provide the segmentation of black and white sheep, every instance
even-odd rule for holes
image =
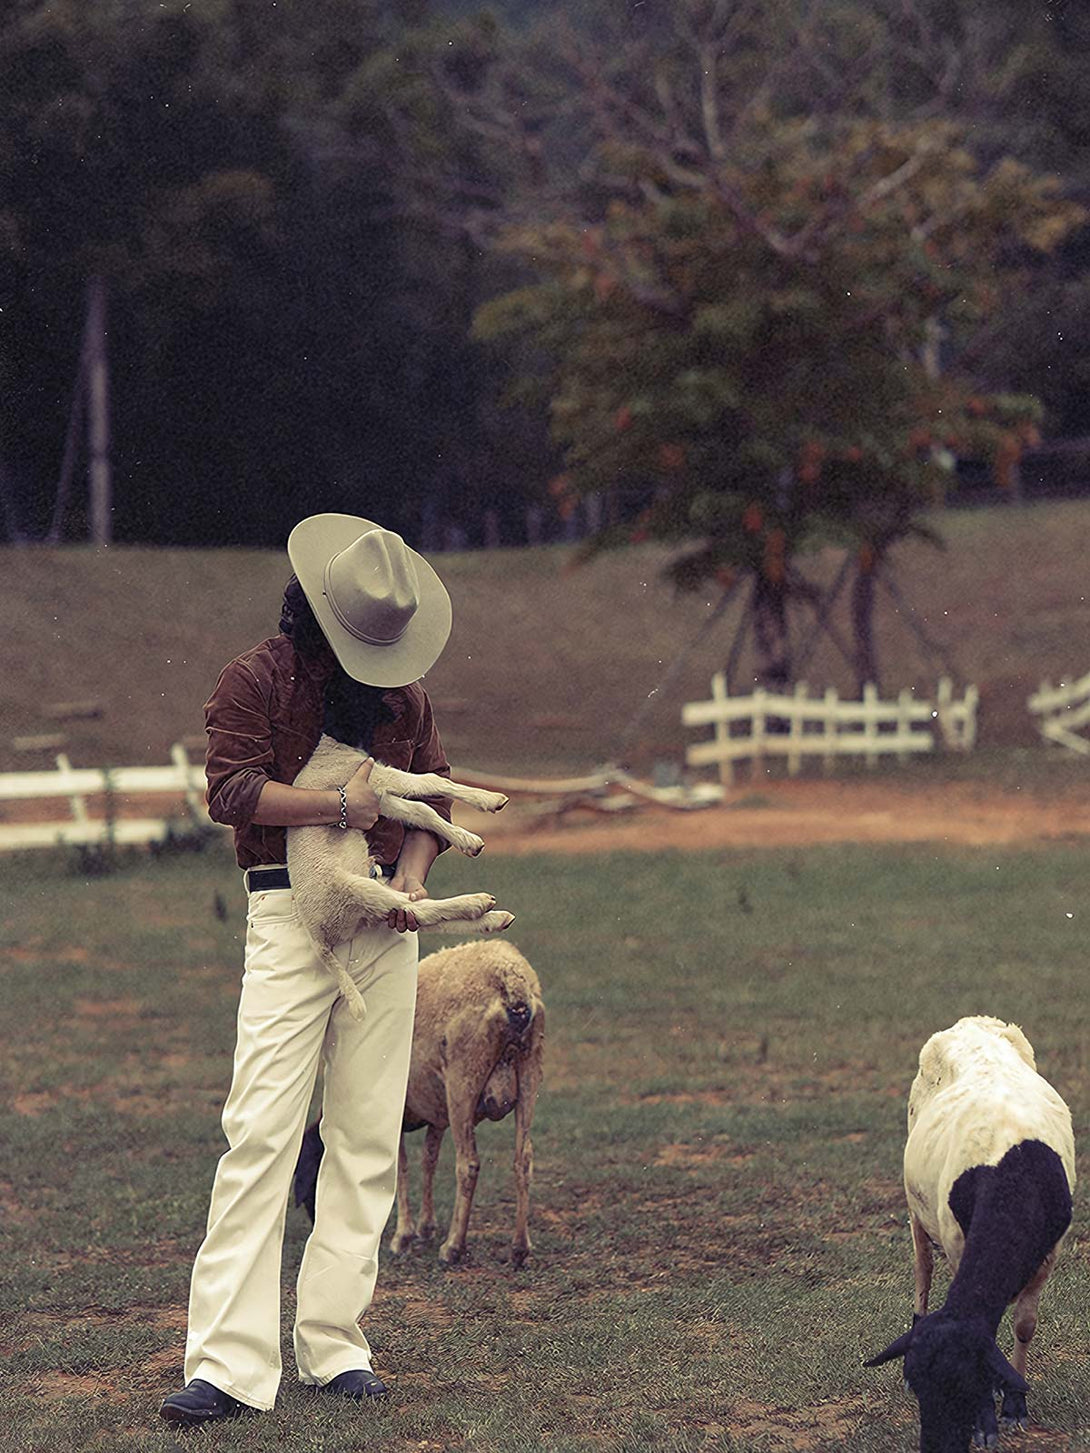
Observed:
[[[1001,1419],[1005,1426],[1026,1426],[1026,1353],[1036,1327],[1038,1301],[1071,1220],[1075,1169],[1071,1114],[1058,1092],[1036,1072],[1033,1050],[1020,1028],[994,1018],[974,1015],[933,1036],[924,1044],[909,1099],[904,1175],[915,1255],[916,1308],[912,1328],[866,1364],[872,1367],[903,1356],[906,1381],[920,1403],[920,1453],[964,1453],[971,1443],[993,1448],[999,1438],[993,1394],[1002,1392]],[[935,1244],[946,1254],[953,1276],[943,1308],[927,1314]],[[1015,1302],[1013,1362],[1008,1362],[995,1343],[1000,1318],[1010,1302]]]

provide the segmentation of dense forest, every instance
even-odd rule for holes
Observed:
[[[180,544],[278,545],[300,515],[330,508],[381,518],[421,547],[505,542],[599,528],[604,536],[696,540],[679,580],[739,566],[761,569],[775,586],[801,544],[824,531],[879,555],[909,530],[955,454],[983,458],[1000,489],[1025,446],[1086,432],[1090,246],[1090,15],[1073,4],[1008,0],[560,0],[479,7],[461,0],[308,0],[8,0],[0,18],[0,389],[0,524],[9,539],[41,539],[50,529],[77,388],[89,284],[101,278],[107,302],[114,540]],[[60,535],[86,537],[86,491],[78,472]]]

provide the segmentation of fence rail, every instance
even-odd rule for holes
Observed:
[[[937,736],[948,750],[969,751],[975,743],[978,694],[976,686],[968,686],[961,701],[955,701],[950,679],[939,680],[935,701],[918,699],[910,689],[902,690],[894,701],[882,701],[873,685],[865,687],[862,701],[844,700],[830,687],[819,697],[811,697],[806,683],[798,683],[790,696],[759,689],[746,697],[729,697],[724,673],[716,673],[711,682],[711,700],[683,705],[682,720],[684,727],[712,726],[713,739],[689,745],[685,757],[689,766],[718,766],[722,782],[733,783],[737,765],[748,759],[756,765],[771,757],[786,758],[789,775],[798,775],[805,757],[819,758],[828,772],[837,759],[859,755],[872,767],[885,755],[904,761],[912,754],[934,750]]]
[[[1078,733],[1090,723],[1090,673],[1073,682],[1053,686],[1047,682],[1043,683],[1038,691],[1028,698],[1027,708],[1037,719],[1037,727],[1044,740],[1059,745],[1079,754],[1090,755],[1090,739]]]
[[[71,844],[89,844],[97,842],[144,843],[163,839],[177,820],[170,817],[154,818],[125,816],[109,810],[120,798],[165,795],[183,798],[192,821],[206,823],[203,767],[191,763],[184,744],[172,746],[170,766],[103,768],[73,768],[66,754],[57,755],[55,770],[0,773],[0,802],[68,798],[69,817],[51,822],[0,822],[0,851]],[[92,815],[88,802],[90,798],[105,798],[106,809],[101,817]]]

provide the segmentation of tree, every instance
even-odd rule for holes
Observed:
[[[1055,182],[1004,156],[984,167],[968,149],[960,127],[935,119],[887,121],[863,113],[860,85],[845,95],[842,70],[827,80],[808,58],[823,36],[843,49],[857,43],[840,29],[858,6],[800,6],[784,0],[746,5],[684,0],[656,30],[605,52],[572,35],[561,49],[588,137],[578,188],[548,221],[512,221],[503,243],[536,273],[537,281],[486,304],[477,317],[480,334],[543,350],[550,363],[526,385],[545,396],[567,467],[555,487],[560,499],[623,488],[644,498],[637,522],[605,530],[597,544],[651,537],[683,546],[672,571],[680,586],[750,577],[765,680],[780,685],[792,675],[786,628],[788,601],[812,595],[796,566],[799,551],[826,540],[848,545],[857,562],[854,596],[857,671],[862,681],[877,677],[871,626],[874,577],[898,541],[923,530],[921,510],[941,495],[947,450],[990,450],[1030,430],[1040,410],[1031,398],[1011,397],[957,366],[958,350],[999,308],[1031,256],[1054,247],[1082,216]],[[765,62],[754,37],[786,33],[800,37]],[[944,364],[937,368],[938,339],[946,335]]]

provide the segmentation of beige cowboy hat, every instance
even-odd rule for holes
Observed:
[[[450,597],[433,568],[395,533],[365,519],[345,514],[325,513],[305,518],[292,529],[287,546],[290,562],[318,622],[343,669],[357,681],[379,687],[403,686],[417,680],[435,663],[449,638],[452,616]]]

